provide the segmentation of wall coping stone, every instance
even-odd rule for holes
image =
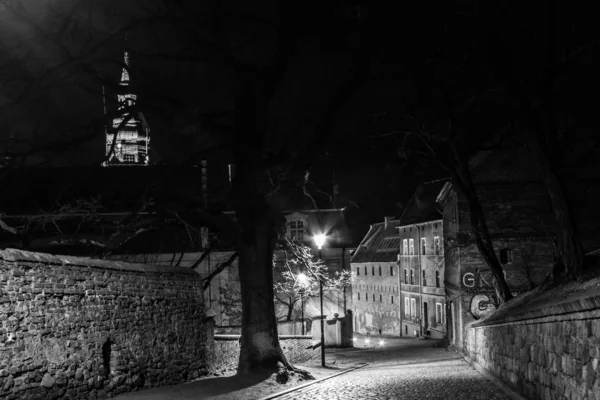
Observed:
[[[241,337],[241,335],[235,334],[215,334],[214,337],[215,340],[220,340],[225,341],[229,340],[233,341],[234,340],[239,340]],[[296,339],[301,339],[312,340],[312,336],[310,335],[278,335],[279,339],[285,340]]]
[[[597,314],[600,310],[600,278],[595,278],[584,282],[572,282],[546,290],[539,287],[516,298],[512,301],[503,305],[498,311],[486,319],[468,324],[469,328],[476,328],[488,326],[495,326],[509,324],[516,324],[522,321],[529,321],[526,323],[540,323],[560,320],[598,318]],[[581,316],[586,313],[590,313],[585,317]]]
[[[7,248],[9,249],[0,250],[0,260],[8,262],[31,262],[49,265],[58,266],[72,265],[78,267],[87,267],[108,270],[137,272],[162,274],[167,273],[189,275],[195,275],[200,279],[199,275],[193,270],[188,268],[129,263],[118,261],[94,259],[90,258],[48,254]]]

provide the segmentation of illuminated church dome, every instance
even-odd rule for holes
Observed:
[[[146,166],[150,164],[149,153],[150,130],[143,113],[134,111],[137,96],[129,91],[130,76],[129,75],[129,54],[126,50],[124,53],[124,60],[125,66],[122,71],[120,83],[121,89],[118,95],[118,110],[119,116],[113,119],[112,124],[112,129],[106,131],[106,155],[110,155],[109,159],[102,164],[105,166]],[[112,143],[115,138],[114,148]],[[118,131],[115,136],[116,129]]]

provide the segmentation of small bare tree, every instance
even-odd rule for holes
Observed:
[[[351,285],[354,278],[353,274],[350,270],[337,271],[332,275],[322,260],[315,260],[310,248],[300,242],[286,238],[281,238],[279,248],[283,254],[283,265],[284,269],[279,280],[274,283],[275,300],[286,307],[286,320],[291,320],[297,303],[301,301],[319,295],[319,283],[322,282],[324,291],[338,291]],[[276,258],[274,257],[274,267]]]

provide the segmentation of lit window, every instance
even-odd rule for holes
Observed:
[[[439,271],[436,271],[435,275],[436,283],[436,287],[440,288],[440,275]]]
[[[414,284],[414,269],[411,269],[410,272],[410,283],[411,285]]]
[[[415,254],[414,245],[414,239],[410,238],[412,239],[409,239],[409,253],[410,255],[414,255]]]
[[[410,299],[407,297],[405,297],[404,306],[405,315],[408,316],[410,316]]]
[[[291,221],[289,226],[290,238],[293,239],[300,241],[304,241],[304,234],[305,232],[304,221],[300,220],[293,220],[295,221]]]
[[[435,255],[440,255],[441,251],[440,244],[440,240],[439,236],[435,236],[434,239],[434,251]]]
[[[421,253],[422,255],[426,255],[426,238],[421,238]]]
[[[408,255],[408,241],[407,239],[403,239],[403,255]]]
[[[436,323],[438,324],[442,324],[443,318],[443,308],[441,303],[436,303]]]
[[[412,298],[411,301],[411,316],[415,317],[416,315],[417,317],[416,308],[416,299]]]
[[[126,162],[135,162],[135,155],[133,154],[124,154],[123,157],[123,161]]]
[[[423,286],[427,286],[426,275],[426,271],[422,271],[422,284]]]

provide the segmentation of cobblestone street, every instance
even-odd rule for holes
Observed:
[[[503,391],[472,368],[457,354],[441,348],[433,348],[434,341],[424,341],[413,339],[386,339],[384,350],[363,349],[336,352],[328,355],[328,362],[336,361],[341,363],[364,360],[370,365],[275,398],[279,400],[338,399],[349,400],[376,399],[380,400],[391,399],[411,400],[416,399],[503,400],[510,399]],[[356,346],[361,346],[362,338]]]

